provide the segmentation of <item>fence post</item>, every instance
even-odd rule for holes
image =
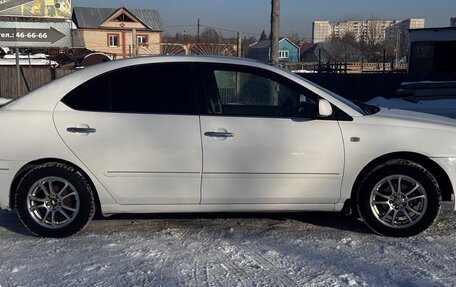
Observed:
[[[56,72],[55,68],[50,67],[52,68],[50,70],[51,76],[51,80],[55,80],[57,77],[56,76]]]
[[[321,56],[321,47],[318,51],[318,73],[322,72],[321,71],[321,59],[322,61]]]

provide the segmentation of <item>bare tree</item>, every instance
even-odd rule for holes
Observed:
[[[250,45],[258,41],[256,37],[252,36],[248,38],[246,37],[244,37],[242,41],[242,56],[244,56],[248,55],[250,47]]]
[[[223,38],[215,29],[210,27],[206,27],[202,32],[200,36],[200,38],[202,42],[211,43],[218,43],[222,42]]]
[[[330,47],[330,53],[334,56],[336,61],[350,61],[354,59],[359,56],[355,54],[357,48],[359,48],[359,43],[357,40],[356,35],[352,32],[347,32],[341,36],[337,36],[333,34],[329,39]]]
[[[376,20],[371,20],[367,22],[367,27],[366,31],[363,31],[365,46],[370,56],[375,62],[379,56],[382,52],[385,47],[385,31],[383,30],[380,22]]]
[[[298,32],[293,31],[286,35],[286,36],[290,41],[299,46],[302,40],[302,39]]]

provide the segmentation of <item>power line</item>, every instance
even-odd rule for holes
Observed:
[[[163,26],[166,28],[173,28],[188,27],[195,27],[198,25],[176,25],[174,26]]]
[[[228,32],[233,33],[241,32],[243,35],[247,35],[259,37],[261,36],[261,32],[260,34],[256,33],[252,33],[243,31],[238,31],[230,29],[222,28],[208,25],[200,24],[200,27],[211,28],[215,29],[216,30]],[[193,29],[186,30],[186,32],[193,31],[194,31],[197,29],[198,25],[176,25],[172,26],[163,26],[166,28],[181,28],[190,27]],[[306,41],[311,41],[314,40],[310,37],[300,37],[301,40]]]
[[[255,36],[259,36],[261,34],[256,33],[252,33],[240,31],[238,31],[222,28],[211,26],[205,25],[201,25],[202,27],[211,28],[222,31],[230,32],[234,33],[241,32],[242,34]]]
[[[218,30],[227,32],[236,33],[240,32],[245,35],[257,36],[261,36],[260,35],[259,33],[252,33],[248,32],[240,31],[229,29],[223,28],[200,24],[201,27],[212,28]],[[199,26],[194,24],[189,24],[187,25],[179,25],[163,26],[166,28],[181,28],[190,27],[194,28]]]

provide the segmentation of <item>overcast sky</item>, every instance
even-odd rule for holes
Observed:
[[[312,20],[344,20],[353,18],[360,19],[376,18],[395,19],[403,19],[417,17],[426,17],[426,27],[436,27],[449,26],[451,16],[456,18],[456,0],[317,0],[313,1],[303,0],[281,0],[281,32],[283,37],[292,32],[298,32],[302,37],[311,38]],[[151,8],[159,10],[164,23],[166,31],[172,35],[178,32],[186,31],[192,33],[196,33],[196,27],[183,25],[196,25],[198,17],[201,21],[201,24],[209,26],[259,35],[264,28],[269,34],[270,0],[141,0],[73,0],[73,6],[104,7]],[[226,31],[221,32],[227,36],[231,33]]]

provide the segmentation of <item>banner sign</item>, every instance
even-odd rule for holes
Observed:
[[[71,38],[71,21],[66,21],[64,22],[0,22],[0,47],[19,48],[46,48],[57,47],[61,48],[68,47],[72,47]]]
[[[25,17],[51,18],[64,19],[71,19],[71,15],[72,11],[71,6],[71,0],[33,0],[35,1],[27,0],[0,0],[0,16]]]

